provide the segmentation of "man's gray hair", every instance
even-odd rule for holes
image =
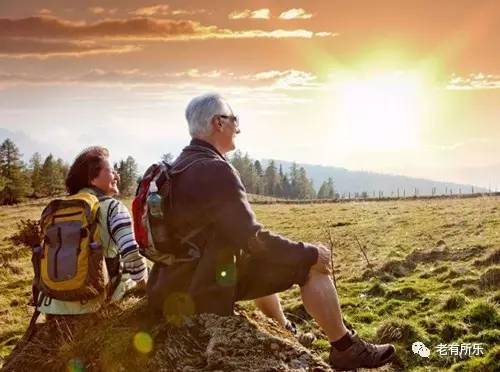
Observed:
[[[210,123],[214,116],[220,114],[230,114],[232,113],[227,111],[230,109],[224,98],[218,94],[214,93],[209,93],[193,98],[189,103],[185,112],[185,116],[188,123],[190,135],[193,137],[210,135],[212,131]]]

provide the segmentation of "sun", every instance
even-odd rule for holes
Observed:
[[[332,115],[333,127],[332,135],[346,147],[361,149],[368,151],[389,151],[405,149],[415,147],[418,143],[424,105],[425,92],[423,80],[418,74],[398,71],[391,71],[358,76],[350,74],[334,80],[332,84]]]

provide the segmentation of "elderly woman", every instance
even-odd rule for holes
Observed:
[[[99,230],[107,269],[111,280],[119,278],[118,284],[111,296],[111,302],[116,301],[122,298],[126,291],[137,285],[144,288],[147,281],[147,268],[145,259],[139,254],[138,247],[135,241],[129,212],[122,202],[114,198],[119,193],[117,185],[119,180],[110,163],[108,150],[102,147],[92,147],[82,151],[71,166],[66,179],[66,187],[70,195],[85,192],[93,194],[99,198],[100,202]],[[87,301],[64,301],[48,298],[44,298],[38,307],[39,311],[47,315],[71,315],[92,313],[98,310],[105,302],[105,293],[101,296]],[[124,275],[119,277],[122,266]]]

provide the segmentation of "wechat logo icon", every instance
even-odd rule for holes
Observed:
[[[424,358],[428,358],[430,355],[430,349],[426,347],[424,343],[417,341],[412,344],[412,350],[414,354],[418,354],[420,356]]]

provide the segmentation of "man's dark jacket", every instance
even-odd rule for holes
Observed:
[[[199,313],[207,312],[223,315],[232,314],[234,302],[240,299],[237,292],[238,281],[242,280],[240,266],[248,257],[257,257],[270,265],[306,266],[307,270],[316,261],[318,253],[314,246],[289,240],[265,230],[257,222],[246,196],[246,192],[238,173],[228,161],[211,144],[194,138],[189,146],[185,147],[173,164],[173,170],[184,170],[173,177],[170,205],[166,205],[166,220],[170,231],[181,237],[202,226],[207,227],[190,241],[201,249],[201,258],[190,262],[176,263],[169,266],[154,264],[148,283],[147,290],[150,303],[157,311],[169,312],[173,302],[181,298],[189,303],[184,305],[190,312]],[[259,272],[244,274],[252,276],[244,280],[259,282]],[[264,291],[261,295],[271,294]]]

